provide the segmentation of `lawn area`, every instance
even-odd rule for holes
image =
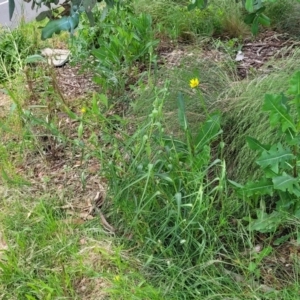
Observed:
[[[109,9],[102,2],[93,9],[95,24],[91,26],[89,17],[82,13],[73,35],[63,32],[44,39],[47,20],[21,25],[13,31],[0,27],[0,299],[16,299],[117,299],[165,300],[198,299],[234,300],[239,299],[299,299],[300,243],[300,177],[299,172],[300,150],[300,69],[299,30],[300,3],[292,0],[262,2],[263,8],[251,15],[241,1],[210,0],[204,9],[187,9],[191,2],[182,0],[129,0],[120,2]],[[65,65],[56,67],[41,55],[44,48],[70,49],[70,57]]]

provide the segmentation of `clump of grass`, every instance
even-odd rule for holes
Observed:
[[[17,194],[0,189],[0,195],[3,202],[0,214],[1,231],[0,245],[1,249],[0,262],[0,287],[2,299],[51,299],[65,297],[75,299],[122,299],[128,299],[131,293],[136,294],[136,300],[149,296],[153,299],[162,299],[159,291],[147,283],[139,271],[140,263],[137,259],[133,259],[129,253],[124,251],[120,246],[116,246],[103,232],[100,228],[94,227],[99,224],[98,218],[80,226],[76,220],[67,216],[61,207],[63,203],[52,198],[45,198],[41,200],[27,198],[27,196],[21,200],[15,199]],[[23,196],[30,192],[30,188],[23,189]]]
[[[210,145],[205,143],[198,154],[193,154],[193,139],[189,137],[189,133],[180,139],[168,134],[164,127],[165,121],[163,111],[163,104],[168,94],[166,87],[160,90],[156,89],[152,112],[144,122],[140,123],[134,134],[130,138],[126,139],[123,128],[119,128],[118,134],[125,137],[119,139],[112,135],[111,144],[114,151],[102,151],[101,155],[102,163],[107,162],[103,171],[103,176],[109,180],[109,193],[110,205],[109,209],[110,220],[126,238],[130,237],[129,244],[136,247],[139,256],[146,262],[144,270],[149,274],[152,281],[164,291],[164,299],[195,299],[200,296],[205,297],[221,293],[225,295],[237,289],[236,283],[231,279],[226,278],[223,272],[224,265],[222,260],[217,259],[221,252],[228,254],[234,251],[228,243],[224,244],[224,239],[235,239],[232,235],[234,231],[230,224],[230,220],[234,214],[238,217],[243,211],[242,204],[227,197],[227,188],[225,179],[226,167],[223,161],[218,158],[217,153],[212,157]],[[235,244],[237,248],[241,240]]]
[[[184,42],[193,42],[193,36],[196,35],[210,36],[220,29],[220,24],[218,16],[214,9],[210,8],[205,10],[201,10],[197,9],[192,11],[187,11],[187,2],[177,2],[169,0],[165,1],[156,0],[154,1],[142,0],[144,1],[138,1],[134,4],[136,12],[144,12],[151,15],[156,28],[156,31],[173,39],[178,39]]]
[[[277,1],[273,3],[267,3],[266,8],[266,15],[271,19],[271,25],[274,29],[280,33],[287,33],[295,36],[299,36],[299,17],[300,5],[297,1],[287,0]]]
[[[46,47],[61,48],[65,47],[68,37],[68,33],[62,34],[50,40],[44,41],[41,40],[39,27],[46,24],[46,20],[40,23],[36,22],[25,23],[21,22],[17,28],[13,30],[5,27],[0,27],[0,84],[10,80],[20,71],[24,69],[24,62],[27,57],[38,52],[42,48]]]
[[[254,152],[250,150],[246,144],[245,137],[250,136],[255,138],[266,144],[273,144],[281,138],[268,126],[269,122],[267,114],[262,112],[261,109],[264,99],[265,93],[280,93],[285,91],[291,75],[295,72],[297,64],[296,62],[300,60],[300,55],[299,51],[295,51],[293,55],[281,61],[274,61],[270,62],[270,68],[266,67],[269,74],[257,74],[255,78],[251,78],[241,81],[233,82],[228,86],[228,90],[221,95],[215,106],[222,110],[224,114],[223,121],[224,136],[226,145],[225,150],[225,158],[227,162],[229,176],[234,179],[239,179],[239,183],[245,181],[252,175],[254,179],[260,174],[255,162],[256,157]]]
[[[208,107],[214,106],[219,94],[223,93],[230,85],[233,79],[236,78],[235,71],[235,66],[227,62],[228,56],[217,51],[213,51],[209,54],[215,56],[210,60],[206,59],[206,54],[194,48],[186,48],[183,52],[174,52],[174,61],[177,61],[177,66],[167,65],[157,72],[157,83],[163,82],[166,78],[170,81],[169,92],[165,100],[163,109],[164,113],[164,124],[168,132],[172,132],[175,135],[180,134],[180,130],[177,116],[178,112],[177,99],[179,93],[184,94],[186,105],[186,113],[195,134],[197,132],[199,122],[205,120],[205,111],[197,93],[192,90],[188,84],[190,79],[196,77],[200,79],[200,88],[205,102]],[[136,99],[132,106],[131,113],[135,115],[135,120],[143,120],[147,115],[151,113],[151,104],[155,98],[155,90],[148,87],[138,86],[136,92]]]
[[[25,35],[21,28],[13,31],[11,31],[8,29],[0,29],[0,83],[5,80],[9,79],[17,72],[23,68],[23,61],[28,55],[32,53],[33,49],[33,45],[31,41]]]
[[[233,0],[228,1],[212,1],[212,6],[215,11],[217,11],[218,16],[220,20],[220,26],[219,35],[226,38],[244,38],[252,34],[250,32],[249,26],[245,24],[244,19],[244,11],[241,3]]]

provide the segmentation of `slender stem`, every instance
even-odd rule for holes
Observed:
[[[298,175],[297,172],[298,174],[297,169],[297,154],[298,150],[296,145],[294,145],[293,148],[293,153],[295,157],[293,165],[293,174],[294,178],[297,178]]]

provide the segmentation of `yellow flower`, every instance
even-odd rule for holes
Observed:
[[[87,109],[86,111],[86,107],[82,107],[81,110],[82,115],[83,114],[86,113]]]
[[[200,83],[198,78],[192,78],[189,83],[189,84],[191,88],[195,88],[199,86]]]
[[[114,281],[120,282],[118,281],[120,281],[120,277],[121,276],[117,275],[114,277]]]

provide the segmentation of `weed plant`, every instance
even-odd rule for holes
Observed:
[[[236,80],[235,70],[235,66],[226,62],[227,55],[224,55],[224,61],[212,61],[205,58],[206,54],[194,48],[188,48],[181,55],[179,51],[178,57],[174,53],[174,60],[178,61],[177,66],[167,65],[162,70],[158,70],[156,74],[157,78],[156,81],[158,85],[167,77],[170,81],[169,93],[165,100],[163,108],[164,116],[164,125],[167,132],[179,137],[182,133],[178,122],[177,113],[178,108],[177,103],[178,93],[183,93],[185,97],[186,112],[193,132],[197,132],[199,122],[205,121],[205,112],[199,98],[199,94],[189,87],[188,82],[190,78],[197,77],[201,82],[200,87],[202,96],[209,111],[217,110],[222,107],[216,107],[215,102],[219,95],[226,91],[231,84],[232,80]],[[151,113],[151,104],[155,99],[155,90],[148,86],[141,85],[136,87],[135,97],[138,99],[131,104],[131,112],[135,117],[138,122]],[[199,48],[203,45],[200,42]]]
[[[298,139],[299,137],[298,126],[300,110],[298,109],[300,92],[299,88],[300,82],[300,72],[298,71],[291,77],[288,90],[284,93],[278,94],[266,94],[262,108],[263,111],[268,113],[269,117],[270,127],[276,129],[274,136],[283,140],[283,142],[277,142],[273,144],[263,144],[253,137],[246,137],[247,143],[250,149],[259,153],[256,162],[264,174],[258,180],[253,181],[248,180],[245,186],[233,183],[245,198],[253,203],[257,208],[259,198],[261,202],[261,209],[258,213],[258,219],[250,224],[251,228],[263,232],[275,232],[278,227],[284,223],[283,219],[287,213],[298,217],[300,213],[298,200],[300,193],[298,169]],[[272,201],[267,201],[267,196],[271,196]],[[276,210],[271,209],[272,206],[276,206]]]
[[[297,69],[295,62],[299,60],[299,51],[296,51],[283,62],[278,61],[270,62],[270,66],[266,66],[266,74],[256,74],[255,78],[251,78],[237,82],[232,82],[224,92],[220,94],[218,101],[213,105],[213,109],[217,108],[224,112],[223,119],[224,141],[226,145],[224,153],[227,164],[228,177],[243,183],[249,178],[249,174],[253,175],[253,179],[257,178],[261,175],[260,171],[255,165],[255,154],[248,147],[246,143],[246,136],[251,136],[256,138],[266,144],[273,144],[279,138],[274,133],[274,129],[270,127],[267,115],[262,112],[261,109],[265,93],[279,93],[284,92],[290,77]]]
[[[129,137],[122,127],[111,128],[110,122],[103,129],[102,136],[110,136],[110,149],[100,148],[101,141],[92,138],[96,151],[94,155],[100,159],[104,168],[102,174],[108,181],[109,188],[107,214],[111,223],[116,226],[119,234],[123,235],[127,243],[138,248],[138,256],[145,261],[144,271],[164,292],[163,299],[194,299],[220,293],[224,295],[238,287],[232,280],[220,275],[224,267],[223,261],[218,258],[223,253],[226,257],[241,242],[230,225],[230,219],[242,214],[242,203],[227,201],[226,166],[222,158],[222,142],[220,145],[220,120],[218,114],[207,116],[207,120],[200,124],[196,136],[191,132],[185,112],[183,95],[178,97],[179,119],[184,138],[180,139],[167,135],[164,126],[163,104],[169,93],[166,85],[163,89],[155,89],[155,98],[152,111],[145,122],[139,124]],[[93,105],[87,113],[98,115],[101,120],[106,119],[97,106]],[[224,239],[236,239],[233,249],[224,244]],[[213,156],[211,145],[216,142]],[[245,242],[247,248],[250,241]],[[88,120],[92,116],[87,115]]]
[[[173,39],[189,43],[193,42],[193,36],[195,35],[210,36],[220,31],[220,20],[219,16],[223,13],[220,11],[215,11],[210,5],[206,10],[200,11],[202,10],[187,11],[187,2],[177,2],[169,0],[165,1],[156,0],[151,2],[151,5],[148,0],[143,0],[134,2],[134,9],[138,12],[142,11],[142,12],[150,14],[156,27],[157,33],[161,36],[166,36]]]
[[[32,53],[34,45],[24,34],[23,30],[19,29],[12,31],[2,28],[0,31],[0,83],[5,80],[9,79],[17,72],[23,68],[23,64],[25,59],[28,55]]]
[[[79,31],[79,35],[72,40],[73,58],[73,62],[80,62],[84,68],[92,68],[94,76],[94,80],[100,85],[105,92],[109,90],[112,94],[117,89],[120,94],[138,79],[140,75],[140,69],[146,69],[155,62],[155,49],[158,42],[154,38],[152,27],[152,20],[150,15],[141,13],[135,16],[131,11],[131,6],[122,4],[120,7],[112,9],[108,12],[104,22],[101,20],[102,10],[99,11],[99,20],[91,32],[88,21],[83,22]]]
[[[277,32],[282,33],[287,33],[295,36],[299,36],[299,30],[297,25],[299,18],[299,12],[300,4],[295,1],[286,0],[282,1],[277,1],[273,3],[268,3],[266,10],[266,14],[270,17],[271,21],[271,25]]]

